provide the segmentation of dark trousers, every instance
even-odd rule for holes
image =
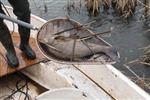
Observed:
[[[16,15],[18,19],[28,23],[30,23],[30,12],[28,0],[8,0],[8,1],[11,5],[13,7],[13,11],[15,15]],[[11,41],[10,37],[11,39],[11,37],[8,29],[4,23],[2,18],[1,20],[0,18],[0,41],[3,42],[9,42],[9,39]],[[25,42],[23,41],[27,41],[25,43],[27,43],[28,43],[30,35],[30,29],[25,28],[19,25],[18,24],[18,29],[21,39],[21,43],[23,43]],[[0,5],[0,13],[1,13],[5,14],[3,10],[2,9],[2,5]],[[8,43],[4,43],[4,45],[6,44]],[[8,41],[6,41],[7,39]]]

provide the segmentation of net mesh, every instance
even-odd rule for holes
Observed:
[[[81,25],[77,22],[73,20],[67,19],[55,19],[47,22],[40,30],[37,37],[39,47],[46,56],[52,60],[68,63],[93,63],[98,62],[102,64],[111,63],[116,61],[114,61],[117,57],[118,59],[117,51],[114,49],[100,38],[96,35],[93,36],[94,33],[88,30],[88,29]]]

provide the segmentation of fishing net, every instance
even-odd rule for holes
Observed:
[[[96,63],[104,64],[109,63],[114,63],[115,61],[119,56],[118,57],[118,52],[107,43],[103,41],[100,37],[96,35],[92,32],[79,23],[73,20],[69,19],[54,19],[49,21],[44,25],[43,26],[38,33],[37,38],[38,41],[37,42],[40,49],[46,57],[47,57],[52,60],[57,61],[61,63],[68,63],[72,64],[76,63],[80,64],[91,63],[95,64]]]

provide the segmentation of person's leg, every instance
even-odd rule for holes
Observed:
[[[19,64],[16,54],[13,44],[10,32],[9,31],[9,30],[3,21],[3,19],[0,19],[0,41],[6,50],[7,52],[6,56],[8,61],[8,65],[12,67],[17,67]],[[1,13],[5,14],[3,10],[2,9],[1,4],[0,7],[0,13]]]
[[[30,23],[30,12],[28,0],[8,0],[10,4],[11,4],[14,9],[14,13],[18,18],[18,19],[28,23]],[[19,29],[19,33],[21,38],[20,49],[24,52],[27,57],[27,58],[31,59],[35,59],[36,58],[36,54],[35,53],[32,49],[29,44],[30,33],[30,29],[23,27],[19,25],[18,24]]]

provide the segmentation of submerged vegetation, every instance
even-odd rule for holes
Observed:
[[[102,0],[85,0],[86,2],[86,4],[88,11],[94,15],[97,15],[99,13],[100,5],[102,2]]]
[[[150,14],[150,0],[80,0],[79,5],[79,7],[75,2],[75,1],[68,0],[68,4],[67,8],[69,12],[72,9],[77,10],[75,11],[79,12],[79,8],[80,10],[82,4],[84,3],[89,13],[89,15],[93,16],[97,16],[102,13],[109,14],[111,8],[111,12],[113,10],[116,14],[125,19],[127,19],[133,15],[134,15],[134,14],[137,9],[136,8],[138,4],[142,5],[143,7],[142,9],[138,9],[138,10],[143,11],[144,11],[144,14],[145,18],[149,20]]]
[[[148,18],[150,14],[150,0],[144,0],[144,2],[143,2],[139,0],[83,0],[86,2],[86,6],[91,16],[92,15],[97,16],[100,12],[101,11],[105,13],[108,13],[110,9],[112,9],[120,16],[126,19],[132,16],[136,10],[136,7],[138,3],[144,6],[145,12],[145,18]]]
[[[137,0],[113,0],[112,3],[113,8],[121,15],[125,18],[129,18],[127,17],[132,16],[135,11],[136,6],[137,4]]]
[[[132,15],[135,11],[136,6],[137,4],[137,0],[85,0],[87,3],[87,7],[90,13],[91,12],[91,10],[93,15],[97,15],[99,13],[99,9],[102,8],[103,10],[103,12],[107,12],[110,8],[113,8],[117,13],[125,18],[127,18]]]

